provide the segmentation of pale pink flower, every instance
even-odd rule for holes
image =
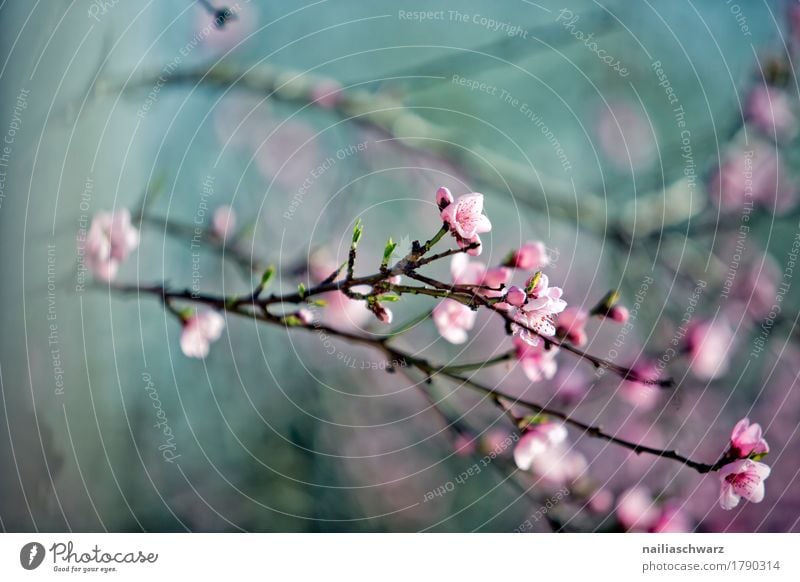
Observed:
[[[453,344],[461,344],[467,341],[468,337],[467,333],[474,325],[476,318],[476,313],[464,304],[452,299],[443,299],[433,310],[432,314],[433,320],[439,332],[444,339]]]
[[[714,321],[705,321],[693,324],[687,333],[686,339],[690,360],[689,366],[693,374],[702,380],[710,380],[722,376],[728,371],[730,354],[734,337],[733,332],[727,323],[718,319]]]
[[[387,324],[391,324],[393,320],[393,315],[392,311],[388,308],[384,307],[383,305],[377,304],[374,311],[377,317],[381,323]]]
[[[436,196],[436,204],[440,211],[444,210],[447,207],[454,202],[454,198],[451,192],[448,188],[444,187],[440,187],[437,191]]]
[[[777,286],[782,276],[781,268],[769,254],[761,254],[741,270],[732,289],[731,295],[740,305],[736,307],[743,309],[755,320],[760,320],[768,315],[774,303],[777,292]]]
[[[654,384],[649,384],[628,379],[623,381],[620,385],[618,394],[624,400],[636,408],[643,410],[652,410],[658,402],[661,390]],[[637,362],[631,369],[637,377],[647,380],[657,380],[661,375],[657,366],[654,362],[647,361],[645,362]]]
[[[306,325],[310,325],[313,321],[314,317],[312,312],[308,309],[304,308],[300,308],[297,312],[296,315],[302,324]]]
[[[593,512],[601,514],[608,513],[612,508],[614,500],[613,495],[609,490],[600,488],[591,497],[587,503],[588,508]]]
[[[584,345],[587,341],[587,335],[585,328],[589,318],[589,313],[580,307],[572,307],[567,307],[558,317],[556,325],[556,334],[562,338],[577,346]]]
[[[758,503],[763,500],[765,493],[764,480],[769,476],[771,471],[770,467],[762,463],[748,459],[741,459],[723,466],[719,472],[721,484],[720,493],[720,505],[723,509],[728,510],[735,508],[742,498],[753,503]]]
[[[649,531],[653,533],[686,533],[690,532],[694,529],[690,519],[682,509],[680,504],[676,501],[670,500],[664,504],[657,519],[654,524],[650,527]]]
[[[775,137],[779,140],[792,140],[797,134],[798,127],[797,121],[790,97],[784,90],[769,86],[759,85],[752,90],[747,102],[747,112],[749,121],[767,136]]]
[[[549,287],[549,278],[541,273],[539,280],[532,290],[528,294],[528,302],[523,306],[512,310],[511,315],[515,323],[512,323],[512,331],[514,336],[522,339],[533,346],[538,343],[540,335],[549,337],[555,335],[556,329],[552,321],[553,316],[563,311],[567,305],[561,297],[563,293],[562,289],[557,287]]]
[[[546,247],[542,241],[528,241],[515,251],[509,266],[529,271],[539,270],[548,266],[550,262]]]
[[[721,166],[713,176],[709,185],[710,198],[724,211],[729,212],[741,211],[747,201],[770,209],[774,207],[780,213],[795,205],[796,186],[788,180],[785,172],[783,159],[779,156],[774,144],[770,145],[754,142],[748,150],[741,146],[730,152]]]
[[[229,206],[219,206],[214,212],[212,220],[212,228],[215,235],[223,241],[235,234],[237,221],[237,217],[235,211]]]
[[[474,243],[481,243],[479,234],[490,232],[492,227],[488,218],[483,213],[484,196],[479,193],[470,193],[461,196],[452,203],[446,206],[441,212],[441,220],[447,224],[460,247],[464,248]],[[468,251],[469,255],[478,256],[481,252],[481,246]]]
[[[628,171],[645,168],[652,164],[656,157],[657,151],[656,143],[652,128],[646,116],[642,114],[641,110],[630,103],[622,102],[616,102],[603,109],[598,117],[597,131],[601,148],[608,160],[619,170]]]
[[[769,452],[769,447],[766,441],[762,436],[762,431],[761,426],[757,423],[750,424],[749,418],[742,418],[735,426],[732,432],[730,440],[730,452],[738,458],[746,458],[752,454],[761,455]]]
[[[560,422],[546,421],[541,423],[531,425],[523,434],[515,447],[513,455],[516,464],[520,470],[526,471],[531,469],[534,459],[549,449],[564,442],[568,435],[566,427]]]
[[[620,523],[626,531],[638,531],[642,532],[647,531],[655,524],[659,516],[659,511],[652,498],[650,491],[646,487],[638,486],[627,490],[621,494],[617,502],[616,516]]]
[[[348,298],[345,294],[340,291],[334,291],[324,294],[319,297],[327,303],[324,310],[324,317],[326,322],[334,327],[341,329],[346,329],[361,328],[370,320],[371,316],[365,302]]]
[[[323,109],[331,109],[337,106],[342,96],[342,87],[340,83],[331,79],[322,79],[315,82],[311,89],[311,101]]]
[[[121,209],[112,213],[106,212],[100,212],[94,216],[85,242],[85,255],[86,265],[98,278],[109,281],[115,277],[122,262],[126,260],[130,253],[138,247],[140,238],[138,230],[132,226],[130,212],[126,209]]]
[[[658,533],[684,533],[692,530],[692,524],[681,508],[680,504],[670,500],[660,506],[655,503],[649,490],[641,485],[625,491],[619,498],[617,506],[617,517],[620,523],[626,531]]]
[[[211,343],[215,342],[220,337],[225,325],[225,320],[220,314],[214,311],[207,311],[197,313],[187,318],[184,322],[180,341],[181,351],[188,357],[203,359],[208,355]]]
[[[454,440],[453,445],[454,452],[458,456],[467,457],[475,453],[477,449],[477,443],[475,439],[472,435],[461,433],[459,433]]]
[[[531,471],[544,480],[556,484],[566,484],[577,480],[586,472],[588,464],[584,455],[562,442],[547,449],[534,457],[531,463]]]
[[[511,270],[505,267],[498,267],[487,269],[483,263],[476,261],[472,261],[464,254],[456,254],[451,261],[451,274],[455,284],[464,285],[470,285],[490,287],[492,289],[478,290],[478,294],[488,297],[501,297],[505,291],[500,290],[508,283],[512,275]]]
[[[530,381],[535,382],[553,378],[557,370],[557,363],[555,359],[557,348],[553,347],[549,349],[545,349],[544,342],[539,342],[535,345],[531,345],[526,341],[516,336],[513,340],[516,351],[516,357],[520,364],[526,376]]]

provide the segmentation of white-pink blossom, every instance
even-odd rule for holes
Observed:
[[[480,234],[490,232],[492,227],[488,218],[483,212],[484,196],[479,193],[470,193],[461,196],[442,210],[441,215],[442,221],[447,224],[460,247],[464,248],[477,242],[477,247],[466,251],[473,256],[477,256],[481,253]]]
[[[115,277],[122,262],[126,260],[130,253],[138,247],[140,238],[138,230],[132,226],[130,212],[126,209],[121,209],[112,213],[106,212],[100,212],[94,216],[85,243],[85,259],[87,268],[95,274],[98,278],[109,281]]]
[[[528,301],[523,307],[511,309],[511,316],[515,322],[511,325],[513,334],[533,346],[539,342],[539,335],[550,337],[554,335],[556,331],[553,321],[553,316],[565,310],[567,303],[562,299],[563,289],[556,287],[550,287],[548,276],[540,273],[538,280],[528,293]],[[527,287],[530,287],[530,280]]]
[[[450,343],[457,344],[461,344],[467,341],[468,337],[468,332],[474,325],[476,318],[476,313],[464,304],[452,299],[444,299],[433,309],[432,316],[434,322],[441,336]]]
[[[720,505],[723,509],[728,510],[735,508],[742,498],[753,503],[758,503],[762,501],[765,495],[764,480],[769,476],[771,471],[770,467],[762,463],[748,459],[741,459],[725,465],[720,469],[719,474],[721,484],[720,493]]]
[[[767,136],[783,140],[792,140],[798,133],[798,124],[792,102],[787,92],[776,87],[760,85],[751,90],[747,103],[747,113],[749,121]]]
[[[544,342],[538,342],[535,346],[518,337],[514,337],[513,341],[516,351],[516,357],[520,364],[526,376],[530,381],[535,382],[553,378],[557,370],[557,364],[555,357],[558,350],[554,346],[547,350],[544,346]]]
[[[181,350],[187,357],[198,358],[204,358],[208,355],[211,343],[215,342],[220,337],[225,326],[224,317],[215,311],[206,311],[193,314],[184,321],[180,342]]]
[[[510,265],[516,268],[529,271],[539,270],[548,266],[550,262],[546,247],[542,241],[528,241],[514,252]]]
[[[690,362],[689,366],[694,375],[703,380],[710,380],[722,376],[729,370],[729,356],[732,351],[734,335],[732,330],[725,321],[718,319],[714,321],[703,321],[693,324],[687,333],[687,347],[689,352]]]
[[[237,217],[235,211],[229,206],[221,206],[215,209],[212,220],[212,228],[215,235],[222,240],[226,240],[235,234],[237,223]]]
[[[757,423],[750,423],[749,418],[743,418],[735,425],[730,438],[730,452],[738,458],[745,458],[753,454],[758,455],[770,452],[768,444],[762,435],[762,431],[761,426]]]
[[[534,459],[549,449],[558,445],[565,441],[568,435],[566,427],[561,422],[545,421],[528,427],[515,447],[513,455],[518,468],[525,471],[531,469]]]
[[[584,345],[587,341],[587,335],[585,327],[589,319],[589,313],[585,310],[579,307],[572,306],[566,308],[558,317],[556,325],[556,332],[558,336],[577,346]]]

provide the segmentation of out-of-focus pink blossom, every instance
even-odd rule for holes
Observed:
[[[348,298],[345,294],[339,291],[334,291],[320,296],[326,303],[324,314],[325,319],[329,324],[340,329],[362,328],[371,317],[364,301],[360,301]]]
[[[606,317],[617,323],[623,324],[628,322],[629,316],[629,311],[626,307],[619,305],[615,305],[610,308],[606,314]]]
[[[732,289],[731,296],[736,302],[738,307],[742,306],[753,319],[759,320],[768,315],[775,301],[778,283],[782,275],[780,268],[774,259],[768,254],[762,254],[740,270]]]
[[[300,308],[297,312],[297,316],[301,323],[305,325],[310,325],[313,321],[314,317],[312,312],[308,309],[304,308]]]
[[[606,489],[598,489],[591,497],[587,503],[587,507],[592,511],[596,513],[603,514],[608,513],[612,508],[614,499],[612,493]]]
[[[453,447],[455,454],[459,456],[466,457],[475,453],[477,449],[477,443],[475,439],[472,435],[461,433],[459,433],[454,440]]]
[[[737,148],[730,152],[721,166],[713,176],[709,185],[710,197],[723,211],[730,212],[741,211],[747,201],[770,209],[774,207],[779,212],[787,210],[795,204],[796,186],[787,179],[782,160],[773,145],[755,142],[750,149]]]
[[[539,335],[552,336],[557,332],[552,320],[553,316],[563,311],[567,306],[566,302],[561,298],[563,293],[561,288],[549,286],[549,280],[546,275],[540,274],[539,279],[528,294],[528,302],[522,307],[513,309],[511,315],[515,322],[511,325],[513,334],[534,347],[539,341]]]
[[[564,443],[560,443],[547,449],[533,458],[530,470],[545,481],[555,484],[567,484],[580,478],[586,471],[588,464],[585,456],[575,449],[569,447]]]
[[[558,350],[554,346],[549,349],[545,349],[543,341],[533,345],[516,336],[513,340],[516,351],[516,357],[528,379],[533,382],[550,379],[554,376],[557,370],[557,364],[555,357]]]
[[[440,211],[442,211],[454,202],[454,198],[451,192],[448,188],[443,186],[438,189],[436,195],[436,204]]]
[[[765,495],[764,481],[771,472],[770,467],[762,463],[748,459],[741,459],[723,466],[719,472],[721,484],[720,493],[720,505],[723,509],[728,510],[735,508],[742,498],[753,503],[758,503],[762,501]]]
[[[235,234],[237,222],[237,217],[235,211],[229,206],[219,206],[214,212],[212,220],[212,226],[214,234],[220,239],[225,240]]]
[[[611,104],[608,108],[603,109],[599,116],[597,131],[601,148],[607,158],[616,168],[627,171],[641,169],[650,165],[655,159],[657,151],[653,131],[647,119],[639,110],[629,103],[619,102]]]
[[[587,334],[585,330],[585,326],[589,318],[589,313],[582,308],[573,306],[574,307],[567,307],[558,317],[556,324],[556,334],[574,345],[581,346],[587,342]]]
[[[474,325],[477,314],[464,304],[452,299],[443,299],[433,310],[432,314],[433,320],[441,336],[450,343],[457,344],[462,344],[469,338],[467,333]]]
[[[757,423],[750,423],[749,418],[742,418],[735,426],[732,432],[730,440],[730,451],[736,458],[745,458],[753,454],[764,454],[769,452],[769,447],[767,442],[762,436],[762,431],[761,426]]]
[[[539,270],[548,266],[550,262],[546,247],[542,241],[528,241],[515,251],[509,265],[510,266],[524,270],[531,271]]]
[[[187,318],[184,322],[180,341],[181,351],[188,357],[203,359],[208,355],[211,343],[215,342],[220,337],[225,325],[225,320],[220,314],[214,311],[207,311],[197,313]]]
[[[480,450],[485,454],[489,454],[493,453],[498,456],[509,448],[512,442],[512,436],[508,431],[501,429],[488,429],[482,436],[480,443]]]
[[[750,122],[766,135],[771,137],[775,137],[779,140],[792,140],[797,134],[798,126],[797,121],[790,97],[784,90],[769,86],[759,85],[752,90],[747,101],[747,114]]]
[[[565,441],[568,435],[566,427],[561,422],[546,421],[541,423],[530,426],[521,437],[516,446],[513,454],[516,465],[521,470],[526,471],[530,469],[535,458],[551,448]]]
[[[498,267],[487,269],[483,263],[476,261],[470,261],[465,254],[455,254],[451,261],[451,274],[455,283],[461,285],[472,285],[489,287],[493,289],[479,290],[478,293],[486,297],[501,297],[504,292],[503,288],[508,282],[512,275],[511,270],[505,267]]]
[[[452,203],[446,206],[441,212],[441,220],[447,224],[460,247],[464,248],[474,243],[481,243],[479,235],[491,231],[491,222],[483,213],[484,196],[479,193],[471,193],[461,196]],[[478,256],[481,252],[481,246],[467,251],[471,256]]]
[[[625,491],[618,500],[617,507],[617,517],[620,523],[626,531],[660,533],[680,533],[692,531],[692,525],[688,517],[677,502],[669,500],[660,506],[654,501],[650,492],[646,487],[638,486]]]
[[[644,487],[639,486],[627,490],[621,494],[617,502],[616,516],[623,528],[628,531],[648,531],[657,520],[659,516],[659,510],[654,502],[650,491]]]
[[[733,347],[733,332],[726,322],[718,319],[714,321],[705,321],[692,324],[687,333],[686,339],[690,360],[690,369],[695,376],[704,380],[710,380],[722,376],[727,372],[729,365],[729,356]]]
[[[393,320],[393,314],[391,310],[379,304],[376,304],[375,313],[379,320],[380,321],[385,324],[391,324]]]
[[[108,281],[112,280],[117,274],[120,264],[126,260],[130,253],[138,247],[139,241],[139,232],[131,223],[131,217],[128,209],[121,209],[112,213],[106,212],[100,212],[94,216],[87,235],[85,245],[85,259],[87,268],[99,278]]]
[[[651,410],[658,402],[660,395],[660,390],[658,386],[632,380],[624,380],[619,387],[619,396],[635,407],[642,410]],[[660,373],[655,363],[647,361],[648,362],[637,362],[632,368],[635,375],[640,378],[647,380],[656,380],[660,377]]]
[[[341,84],[334,80],[330,79],[323,79],[315,82],[311,89],[311,101],[320,107],[326,109],[331,109],[337,106],[342,95],[342,88]]]

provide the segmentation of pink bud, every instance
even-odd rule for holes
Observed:
[[[212,222],[214,235],[223,240],[227,239],[235,233],[237,219],[235,211],[229,206],[220,206],[214,211]]]
[[[449,189],[445,187],[441,187],[437,190],[436,197],[436,202],[438,207],[440,211],[443,210],[448,206],[454,202],[454,198]]]
[[[382,323],[387,324],[391,324],[393,317],[393,313],[387,308],[381,305],[377,305],[375,311],[376,316]]]
[[[313,321],[313,315],[310,310],[303,308],[298,310],[296,315],[301,322],[305,325],[310,325]]]
[[[509,289],[506,295],[506,302],[512,305],[517,307],[521,307],[525,302],[527,298],[525,291],[521,288],[512,284]]]
[[[549,265],[550,261],[544,243],[539,241],[528,241],[521,246],[514,254],[511,266],[525,270],[539,270]]]
[[[628,322],[629,316],[629,311],[626,307],[619,305],[615,305],[609,309],[607,313],[607,317],[615,322],[623,324]]]

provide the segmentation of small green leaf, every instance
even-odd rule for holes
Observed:
[[[310,302],[311,305],[319,307],[325,307],[327,306],[327,302],[325,300],[321,299],[317,299]]]
[[[394,293],[388,293],[386,294],[382,294],[380,297],[380,301],[391,302],[396,302],[400,300],[400,296]]]
[[[356,220],[355,226],[353,231],[352,246],[355,247],[361,239],[363,232],[363,225],[360,218]]]
[[[538,284],[541,279],[542,273],[541,271],[537,271],[529,280],[526,286],[525,290],[527,294],[530,294],[533,290]]]
[[[397,242],[396,244],[390,236],[387,242],[384,250],[383,257],[383,265],[388,264],[388,263],[397,247]]]
[[[297,289],[298,293],[301,298],[304,298],[307,290],[305,285],[303,283],[299,283]]]
[[[274,277],[276,270],[274,265],[270,265],[265,271],[262,276],[261,281],[261,287],[266,288]]]

